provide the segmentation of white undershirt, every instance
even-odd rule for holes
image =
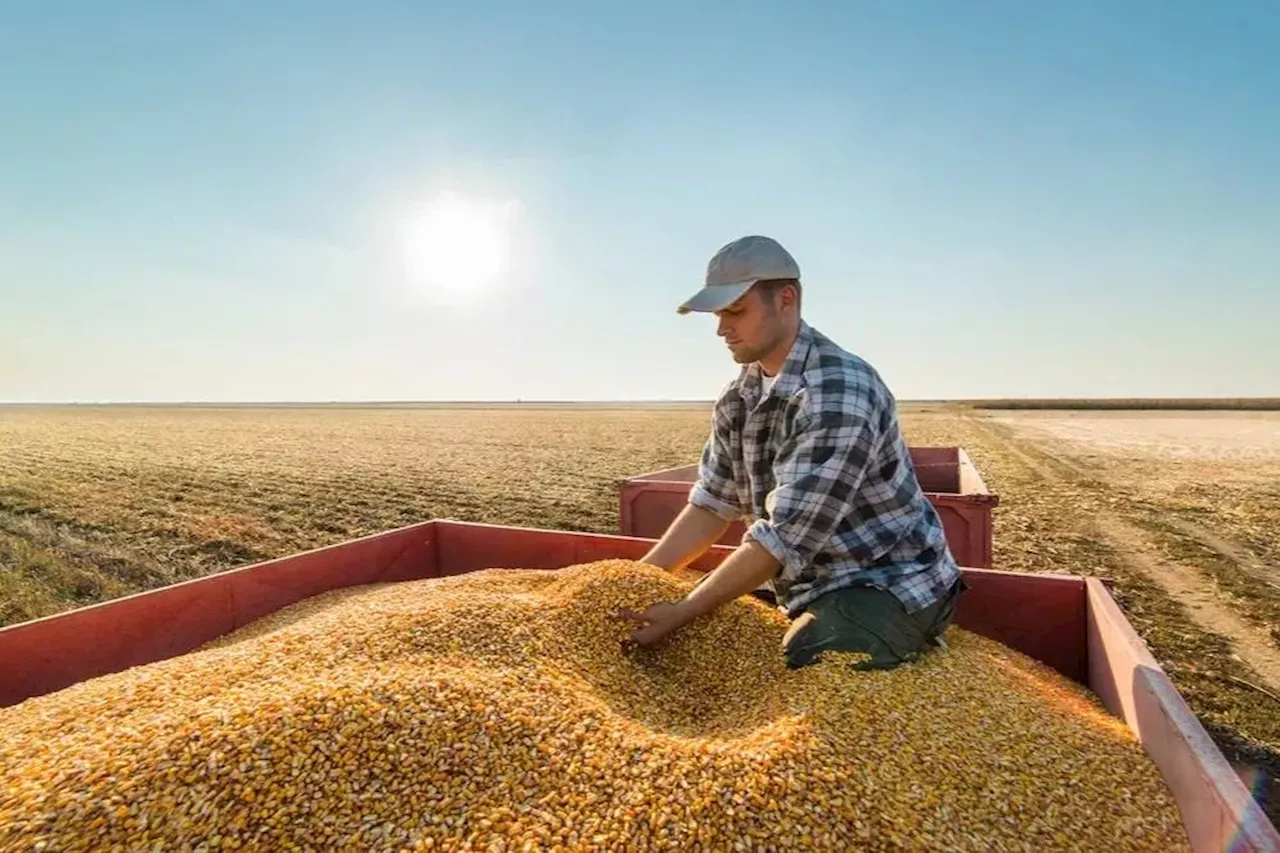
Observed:
[[[777,373],[773,376],[768,376],[761,371],[762,391],[762,396],[769,393],[777,378]]]

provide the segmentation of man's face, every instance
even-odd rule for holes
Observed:
[[[740,364],[749,364],[759,360],[773,351],[785,340],[786,328],[779,304],[780,295],[776,293],[769,295],[754,287],[734,303],[716,313],[718,320],[717,334],[724,338],[736,362]]]

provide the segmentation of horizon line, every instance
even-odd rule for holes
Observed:
[[[241,407],[264,406],[377,406],[576,405],[711,405],[715,398],[527,398],[425,399],[318,399],[250,399],[228,400],[204,399],[173,400],[153,399],[119,400],[0,400],[0,407],[73,406],[231,406]],[[1023,395],[1000,397],[946,398],[898,398],[898,404],[960,404],[1025,403],[1045,404],[1066,403],[1188,403],[1203,402],[1280,403],[1280,398],[1262,395],[1246,396],[1212,395],[1172,396],[1103,396],[1095,397]]]

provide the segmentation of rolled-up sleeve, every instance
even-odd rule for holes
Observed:
[[[860,486],[881,439],[878,429],[868,417],[856,413],[822,411],[803,415],[794,438],[781,448],[775,463],[776,486],[765,498],[767,518],[758,519],[747,529],[746,536],[755,540],[782,564],[779,574],[783,580],[794,580],[824,546],[853,507]]]
[[[717,408],[713,416],[712,429],[703,449],[699,465],[698,477],[689,494],[689,503],[730,521],[735,521],[741,518],[745,513],[738,491],[729,450],[731,427],[731,416]]]

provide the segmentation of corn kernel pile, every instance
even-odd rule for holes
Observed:
[[[752,599],[740,599],[652,648],[621,649],[630,628],[611,614],[684,594],[690,583],[639,563],[607,560],[552,572],[492,570],[451,578],[342,590],[299,603],[190,654],[97,679],[0,711],[0,850],[682,850],[1175,850],[1188,848],[1172,796],[1134,738],[1080,687],[1008,648],[953,627],[949,650],[890,672],[857,672],[837,656],[796,672],[784,668],[779,646],[787,623],[778,612]]]

